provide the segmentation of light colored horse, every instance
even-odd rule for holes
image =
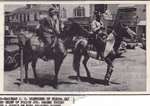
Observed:
[[[135,35],[137,34],[129,28],[127,27],[126,27],[119,22],[118,22],[114,24],[113,29],[113,30],[109,35],[106,41],[107,42],[101,42],[101,40],[99,38],[95,39],[93,39],[93,45],[101,50],[103,50],[103,49],[100,48],[106,48],[101,52],[104,52],[104,61],[106,62],[107,66],[107,71],[105,75],[104,82],[105,85],[109,85],[110,78],[112,74],[113,70],[113,64],[112,64],[116,57],[117,53],[117,51],[120,45],[122,40],[123,40],[123,37],[128,37],[133,38],[134,34]],[[92,56],[94,55],[90,53],[88,47],[89,41],[86,39],[82,39],[78,40],[75,46],[74,50],[73,67],[74,69],[77,73],[77,79],[80,80],[80,63],[82,55],[84,57],[83,62],[82,62],[85,68],[88,78],[89,80],[91,77],[91,75],[89,70],[87,66],[87,63],[90,57],[95,58],[96,60],[96,56]],[[81,36],[91,35],[87,32],[82,30],[82,29],[78,24],[74,23],[73,23],[71,28],[70,29],[71,34],[72,32],[72,36],[75,35]],[[76,31],[77,30],[79,31]]]

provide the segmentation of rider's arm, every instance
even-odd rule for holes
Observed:
[[[56,20],[55,22],[55,26],[54,30],[55,30],[58,36],[60,33],[59,20]]]

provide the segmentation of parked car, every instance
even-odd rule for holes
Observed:
[[[123,41],[122,41],[118,50],[116,54],[116,57],[121,57],[122,54],[125,53],[127,48],[126,49],[127,43]]]
[[[5,72],[7,70],[11,70],[17,68],[20,64],[20,49],[18,44],[19,40],[18,42],[18,37],[15,35],[5,35],[5,39],[4,54],[4,66]]]
[[[124,41],[127,43],[126,48],[129,49],[135,49],[135,48],[137,45],[137,40],[135,38],[134,40],[125,38]]]

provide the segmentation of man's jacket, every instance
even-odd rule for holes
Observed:
[[[58,23],[54,22],[51,18],[43,18],[43,19],[39,21],[39,25],[40,24],[38,29],[37,30],[37,34],[41,40],[45,43],[49,43],[50,44],[52,40],[52,38],[56,37],[59,33],[59,32],[56,26],[58,26],[56,24]]]

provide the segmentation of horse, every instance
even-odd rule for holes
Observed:
[[[36,64],[38,59],[43,57],[44,55],[44,45],[43,41],[39,39],[39,38],[35,32],[34,33],[32,32],[31,34],[31,32],[27,34],[24,33],[19,36],[19,38],[20,44],[23,50],[23,61],[25,69],[25,81],[27,84],[28,80],[28,66],[31,61],[31,64],[33,71],[35,79],[38,80],[38,77],[36,71]],[[56,90],[58,86],[58,77],[59,71],[65,57],[66,57],[67,53],[66,49],[64,45],[64,42],[58,37],[56,37],[56,41],[52,49],[49,51],[49,55],[48,59],[50,60],[54,60],[55,75],[53,80],[53,84],[54,84],[53,86]],[[52,39],[53,38],[49,38],[50,42],[51,42],[53,43],[55,42],[52,42]]]
[[[101,52],[105,53],[104,54],[104,62],[106,62],[107,66],[107,71],[104,78],[104,85],[109,85],[110,81],[110,78],[114,69],[113,62],[117,56],[117,50],[118,50],[122,40],[123,40],[123,37],[134,38],[132,37],[136,35],[137,34],[128,27],[120,22],[115,22],[112,29],[111,33],[108,36],[106,40],[106,42],[101,42],[101,40],[97,38],[97,39],[92,40],[94,46],[100,47],[101,50],[105,50]],[[82,57],[84,57],[82,62],[86,71],[87,77],[89,80],[91,77],[91,75],[89,70],[87,66],[87,63],[90,57],[97,58],[93,56],[92,57],[92,53],[90,53],[88,47],[90,41],[91,43],[91,40],[89,40],[89,36],[92,36],[91,33],[90,33],[82,28],[79,24],[75,23],[72,23],[71,27],[70,25],[70,31],[73,37],[74,35],[79,36],[83,36],[83,38],[79,39],[76,43],[74,48],[73,61],[73,68],[77,74],[77,80],[80,80],[80,62]]]

